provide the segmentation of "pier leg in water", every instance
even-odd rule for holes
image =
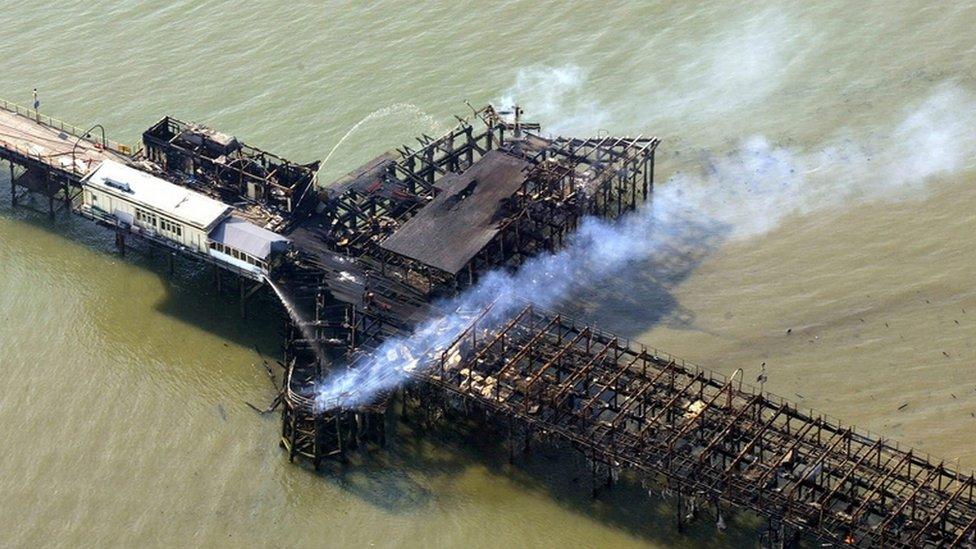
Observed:
[[[675,493],[677,501],[676,508],[676,526],[679,533],[685,533],[684,501],[684,497],[676,488]]]
[[[242,319],[246,318],[246,294],[245,277],[239,277],[240,308],[240,315]]]
[[[117,249],[121,255],[125,256],[125,234],[121,229],[117,229],[116,234],[116,245]]]
[[[221,292],[221,276],[219,267],[215,265],[213,266],[215,286],[217,290],[218,296]]]
[[[49,218],[53,220],[55,217],[55,209],[54,202],[55,192],[52,178],[50,172],[46,172],[44,176],[44,189],[48,199],[48,212]]]
[[[509,437],[508,435],[509,443],[509,464],[514,464],[515,448],[516,441],[515,438],[515,434],[514,417],[510,416],[509,421]]]
[[[11,202],[12,206],[17,206],[16,185],[15,178],[14,165],[12,161],[9,161],[10,180],[11,188]]]

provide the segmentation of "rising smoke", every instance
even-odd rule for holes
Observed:
[[[494,305],[481,326],[500,325],[528,300],[544,308],[553,307],[581,285],[597,285],[629,265],[667,250],[669,242],[681,236],[691,218],[698,227],[712,227],[731,240],[757,237],[777,228],[785,219],[869,201],[900,200],[922,196],[926,186],[943,175],[973,169],[976,158],[976,134],[972,133],[976,103],[969,93],[952,83],[937,87],[922,103],[910,106],[901,121],[879,138],[856,140],[841,132],[823,146],[805,151],[776,145],[761,137],[749,138],[732,151],[719,156],[705,156],[700,174],[676,174],[655,189],[653,199],[639,210],[616,221],[585,219],[564,250],[527,261],[515,274],[497,271],[486,274],[477,285],[449,303],[442,304],[441,310],[457,311],[425,322],[410,337],[387,340],[372,357],[353,369],[336,374],[321,383],[316,402],[321,408],[366,404],[379,392],[397,387],[415,368],[423,368],[430,354],[448,347],[469,322],[470,314],[462,313]]]

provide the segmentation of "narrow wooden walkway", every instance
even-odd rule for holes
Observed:
[[[131,148],[105,138],[103,129],[97,125],[87,131],[29,109],[0,99],[0,157],[25,166],[38,168],[45,167],[78,180],[103,160],[109,159],[124,162],[130,158]]]

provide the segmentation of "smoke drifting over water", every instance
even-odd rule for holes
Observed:
[[[825,145],[807,152],[776,145],[761,137],[746,139],[737,149],[719,156],[704,155],[701,175],[677,174],[656,188],[652,200],[637,211],[614,222],[586,218],[563,251],[529,260],[514,274],[496,271],[485,275],[476,286],[449,303],[442,304],[442,311],[477,311],[494,304],[482,325],[504,322],[528,300],[544,308],[553,307],[577,288],[599,284],[631,264],[664,252],[692,226],[719,232],[731,240],[757,237],[777,228],[786,218],[837,209],[854,203],[883,200],[902,200],[920,196],[928,184],[938,177],[974,168],[976,138],[971,131],[976,113],[976,102],[968,92],[947,83],[935,89],[923,103],[911,106],[900,121],[879,138],[860,140],[841,134]],[[375,355],[354,369],[339,373],[320,384],[317,402],[321,408],[366,404],[380,391],[391,389],[403,382],[414,368],[422,368],[429,354],[449,345],[470,320],[470,315],[457,312],[427,321],[410,337],[385,341]]]
[[[575,65],[566,65],[557,67],[535,67],[520,69],[517,74],[515,83],[503,95],[498,104],[505,109],[521,101],[530,101],[532,118],[547,121],[546,129],[555,133],[571,133],[580,128],[591,133],[601,128],[610,121],[610,115],[606,108],[584,92],[587,76],[581,68]]]

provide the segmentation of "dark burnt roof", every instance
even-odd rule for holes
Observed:
[[[439,194],[381,244],[381,248],[451,274],[456,274],[483,248],[492,240],[499,230],[499,223],[505,219],[505,202],[518,191],[524,180],[524,169],[529,165],[527,161],[496,150],[489,152],[463,173],[447,175],[438,182]]]

